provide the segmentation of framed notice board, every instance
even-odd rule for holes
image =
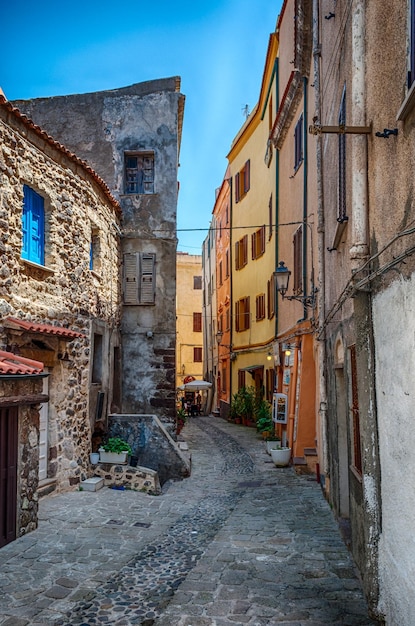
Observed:
[[[273,393],[273,420],[275,423],[286,424],[288,420],[288,399],[287,394],[279,393]]]

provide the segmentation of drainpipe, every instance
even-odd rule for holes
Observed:
[[[308,207],[308,190],[307,186],[308,182],[308,121],[307,84],[308,82],[307,77],[303,77],[303,139],[304,143],[303,148],[303,236],[302,240],[303,246],[302,254],[303,256],[302,279],[304,296],[307,296],[308,289],[307,280],[307,229]],[[304,303],[303,310],[303,317],[301,321],[307,319],[308,313],[307,307]]]
[[[319,328],[324,328],[326,312],[325,307],[325,229],[324,206],[323,181],[323,136],[319,134],[316,138],[317,197],[317,221],[318,289],[318,322]],[[319,456],[322,464],[320,468],[324,476],[328,475],[327,425],[327,385],[326,370],[327,366],[326,343],[326,333],[325,330],[318,344],[319,386],[319,410],[320,422],[317,438],[321,445],[319,449]],[[321,125],[321,82],[320,67],[321,51],[319,26],[320,28],[319,0],[313,0],[313,53],[314,75],[315,105],[315,116]]]
[[[352,245],[350,252],[352,271],[358,269],[362,260],[366,260],[368,253],[368,198],[367,175],[367,139],[365,134],[353,136],[351,144],[352,198]],[[355,126],[364,126],[366,122],[365,106],[366,102],[365,61],[365,17],[364,0],[355,0],[352,9],[352,101],[351,124]]]
[[[278,266],[279,260],[279,151],[275,148],[275,270]],[[276,93],[276,111],[278,111],[279,99],[279,61],[278,57],[275,61],[275,71]],[[275,321],[275,332],[274,330],[275,340],[278,336],[278,295],[276,290],[274,287],[274,299]]]

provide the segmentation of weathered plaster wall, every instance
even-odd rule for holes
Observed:
[[[178,186],[177,176],[184,97],[179,93],[180,80],[176,77],[132,85],[125,88],[95,93],[15,102],[18,107],[92,166],[103,177],[122,207],[123,252],[154,252],[156,256],[156,295],[155,306],[125,306],[122,322],[122,344],[123,412],[139,413],[156,411],[159,416],[173,421],[175,413],[175,291],[176,217]],[[150,151],[154,153],[154,193],[150,195],[124,194],[124,151]],[[151,331],[153,339],[149,341],[146,333]]]
[[[379,557],[380,607],[386,615],[388,625],[412,624],[415,593],[413,582],[415,575],[415,548],[413,540],[413,521],[415,517],[415,504],[413,494],[413,479],[415,463],[415,448],[413,374],[415,367],[415,273],[408,279],[396,279],[384,292],[377,295],[373,301],[374,332],[376,339],[376,360],[379,438],[380,456],[382,471],[381,489],[382,503],[382,530],[379,543]]]

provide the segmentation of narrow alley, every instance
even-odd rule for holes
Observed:
[[[192,476],[186,480],[164,485],[162,496],[104,488],[97,492],[76,491],[44,498],[40,506],[40,524],[37,530],[5,546],[0,552],[0,626],[87,626],[98,625],[219,626],[232,625],[266,626],[367,625],[372,624],[353,564],[330,509],[313,477],[295,474],[293,468],[275,468],[255,429],[241,426],[210,416],[191,419],[182,433],[192,457]]]

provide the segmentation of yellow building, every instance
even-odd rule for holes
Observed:
[[[176,283],[177,287],[176,296],[176,387],[182,385],[188,377],[203,378],[203,362],[202,305],[202,256],[178,252],[176,259]]]
[[[276,263],[276,156],[273,152],[269,139],[275,117],[277,96],[276,62],[278,51],[278,41],[276,33],[271,33],[269,41],[259,99],[257,104],[234,140],[228,155],[230,177],[232,185],[231,198],[231,237],[232,299],[233,312],[231,341],[232,357],[232,394],[242,387],[253,386],[271,401],[274,388],[274,370],[273,347],[276,329],[275,293],[273,275]]]

